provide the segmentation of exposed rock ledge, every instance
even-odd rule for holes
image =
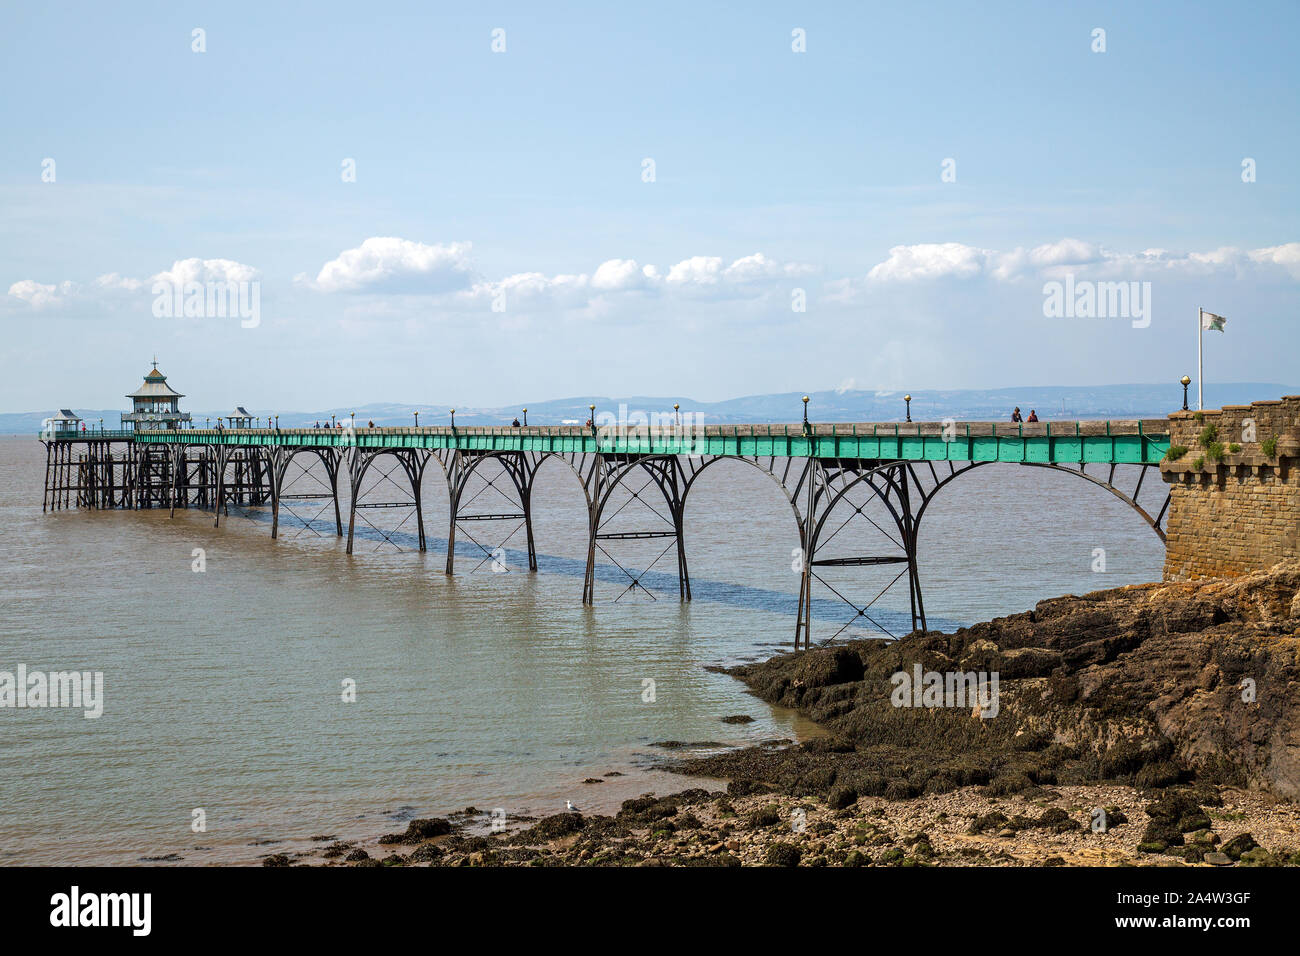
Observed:
[[[1148,788],[1195,780],[1264,790],[1292,802],[1300,797],[1300,562],[1290,562],[1245,577],[1194,583],[1140,585],[1042,601],[1034,610],[945,634],[915,633],[893,644],[865,640],[729,669],[764,700],[802,711],[834,735],[787,749],[756,747],[678,764],[673,769],[774,786],[793,795],[830,796],[835,789],[896,799],[981,784],[990,795],[1028,792],[1039,785],[1113,782]],[[892,676],[919,663],[925,671],[998,673],[998,716],[987,719],[953,708],[897,707],[891,704]]]

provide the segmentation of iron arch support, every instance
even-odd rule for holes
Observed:
[[[304,446],[280,448],[279,453],[273,456],[273,468],[272,503],[273,509],[271,538],[277,539],[281,502],[288,470],[294,458],[302,454],[315,455],[321,462],[326,472],[332,501],[335,519],[336,536],[342,537],[341,510],[338,495],[338,479],[341,454],[338,450],[326,447]]]
[[[353,445],[349,450],[350,502],[346,554],[353,554],[356,515],[361,483],[372,465],[380,456],[391,455],[396,458],[410,484],[417,521],[418,548],[422,552],[426,550],[426,538],[424,529],[420,482],[421,465],[412,449],[392,448],[368,449]]]
[[[214,506],[214,527],[218,527],[222,511],[229,515],[228,501],[232,494],[238,496],[240,505],[247,494],[250,504],[263,504],[261,485],[264,468],[268,487],[264,496],[274,498],[273,461],[272,454],[264,446],[244,445],[216,445],[215,477],[216,491]],[[238,480],[234,492],[227,491],[226,469],[233,460],[236,464]],[[258,489],[255,493],[251,491],[245,477],[258,481]],[[246,463],[249,467],[246,475],[243,467]],[[236,457],[240,451],[245,457]]]
[[[497,515],[490,513],[475,518],[481,520],[521,520],[525,531],[529,571],[534,573],[537,569],[536,548],[532,522],[531,497],[533,482],[542,459],[528,452],[516,451],[485,452],[467,455],[462,450],[455,450],[443,466],[449,493],[449,523],[446,574],[454,573],[456,534],[459,523],[469,518],[460,513],[463,496],[469,482],[485,461],[495,460],[509,478],[517,496],[521,512],[517,515]],[[490,479],[485,479],[486,484],[495,488]],[[511,536],[519,529],[517,524]]]
[[[685,554],[683,512],[686,477],[678,455],[613,455],[597,454],[586,484],[589,490],[589,542],[584,581],[583,604],[594,604],[596,550],[605,550],[598,542],[603,539],[630,537],[634,538],[673,537],[678,565],[679,597],[683,602],[691,599],[688,567]],[[638,469],[644,471],[662,495],[669,511],[666,523],[672,527],[672,531],[601,532],[602,521],[606,520],[606,509],[615,490]],[[618,565],[632,579],[629,589],[641,586],[640,578]],[[639,492],[632,492],[632,497],[639,500]]]
[[[1082,463],[1076,468],[1056,463],[1021,462],[1016,464],[1023,466],[1049,469],[1084,479],[1104,489],[1136,511],[1160,539],[1163,544],[1166,540],[1166,533],[1159,525],[1168,509],[1169,494],[1158,514],[1154,517],[1138,503],[1137,498],[1149,468],[1158,472],[1158,463],[1133,463],[1142,469],[1135,493],[1131,496],[1112,483],[1114,464],[1111,471],[1106,480],[1087,473]],[[971,462],[940,480],[925,495],[923,503],[917,512],[915,522],[919,524],[931,502],[940,490],[962,475],[974,469],[995,462]]]
[[[890,563],[903,563],[907,566],[877,595],[876,599],[895,584],[903,573],[907,573],[912,630],[925,630],[927,626],[918,568],[916,523],[910,486],[918,482],[905,461],[818,459],[806,490],[807,510],[802,586],[795,638],[795,648],[811,646],[812,612],[812,583],[819,565],[863,566]],[[882,504],[890,514],[899,536],[893,543],[899,546],[901,554],[819,560],[816,553],[826,526],[839,504],[849,499],[849,492],[863,484]],[[866,616],[866,608],[859,608],[842,595],[838,596],[856,608],[859,616]],[[888,538],[888,533],[868,517],[869,521]],[[833,483],[834,477],[842,478],[838,490]],[[863,509],[855,507],[855,512],[861,514]]]
[[[687,479],[682,494],[683,508],[696,481],[709,467],[723,460],[742,462],[754,468],[772,480],[782,492],[790,506],[795,521],[801,548],[806,546],[804,522],[794,495],[785,482],[786,477],[778,476],[771,467],[764,467],[759,460],[733,455],[719,455],[705,458],[699,467],[694,469]]]

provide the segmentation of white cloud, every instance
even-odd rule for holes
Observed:
[[[738,282],[756,281],[761,279],[791,277],[808,275],[817,271],[815,267],[809,265],[796,263],[781,263],[771,259],[760,252],[736,260],[724,272],[725,278]]]
[[[103,292],[113,292],[117,291],[132,292],[138,291],[145,286],[145,280],[121,276],[117,273],[110,273],[97,277],[91,284],[93,289]]]
[[[1250,258],[1257,263],[1267,263],[1282,267],[1294,278],[1300,279],[1300,242],[1294,242],[1281,245],[1253,250],[1250,254]]]
[[[930,280],[947,277],[970,278],[984,272],[995,253],[958,243],[931,243],[892,247],[888,259],[872,267],[867,276],[869,280],[881,282]]]
[[[473,290],[479,297],[492,297],[504,292],[508,309],[525,304],[533,305],[540,302],[553,301],[568,304],[574,304],[586,300],[590,281],[587,275],[562,274],[549,277],[541,273],[531,272],[508,276],[496,282],[478,284]]]
[[[1178,253],[1156,247],[1135,253],[1123,253],[1077,239],[1068,238],[1031,248],[1018,247],[1006,253],[952,242],[894,246],[885,260],[868,270],[867,283],[935,281],[942,279],[971,279],[985,275],[999,281],[1040,278],[1058,278],[1067,273],[1132,278],[1172,273],[1189,275],[1244,274],[1261,269],[1277,268],[1300,279],[1300,242],[1253,250],[1225,247],[1207,252]],[[841,292],[858,284],[850,280],[833,283]]]
[[[612,259],[603,263],[595,270],[591,280],[592,288],[601,291],[611,291],[642,287],[655,275],[653,266],[648,266],[643,270],[633,259]]]
[[[723,260],[719,257],[696,256],[680,262],[670,268],[665,281],[671,285],[699,284],[708,285],[716,284],[721,274]]]
[[[469,299],[483,301],[504,293],[507,310],[520,306],[588,307],[595,314],[610,314],[610,308],[620,295],[686,295],[731,299],[752,299],[781,278],[811,274],[816,268],[804,264],[779,262],[759,253],[726,264],[722,257],[694,256],[668,267],[666,274],[653,264],[642,265],[633,259],[610,259],[602,263],[591,273],[548,275],[536,272],[519,273],[496,280],[479,280],[466,294]]]
[[[346,250],[322,266],[314,280],[299,276],[299,280],[324,292],[384,292],[417,293],[443,292],[469,288],[474,277],[470,261],[471,242],[460,242],[432,245],[394,237],[370,237],[358,247]]]
[[[174,262],[171,268],[151,277],[150,284],[162,282],[183,287],[186,283],[229,282],[251,281],[259,276],[259,272],[251,266],[227,259],[209,259],[190,258]],[[134,291],[143,285],[139,280],[123,279],[115,274],[100,277],[95,283],[103,283],[107,280],[113,280],[112,285],[100,287],[115,287]]]
[[[87,283],[65,280],[56,284],[45,284],[28,279],[13,283],[8,290],[9,295],[37,309],[51,308],[72,302],[109,303],[115,300],[122,301],[142,292],[149,292],[155,283],[163,282],[179,286],[192,282],[205,283],[211,281],[248,281],[259,277],[259,272],[253,267],[233,260],[189,258],[175,261],[170,268],[143,279],[123,276],[115,272],[101,275]]]
[[[22,280],[12,284],[8,291],[9,295],[26,302],[34,308],[41,308],[55,304],[73,292],[73,283],[66,281],[57,285],[39,283],[33,280]]]
[[[1067,238],[1056,242],[1038,246],[1029,251],[1027,258],[1030,264],[1042,268],[1063,265],[1078,265],[1100,261],[1106,256],[1099,247],[1094,244],[1075,239]],[[1010,255],[1016,255],[1022,251],[1017,249]]]
[[[776,261],[760,252],[734,260],[730,265],[719,256],[693,256],[668,267],[666,272],[653,264],[643,265],[631,257],[603,260],[593,272],[548,274],[534,271],[520,272],[493,279],[475,272],[468,242],[431,245],[393,237],[372,237],[353,249],[346,250],[322,267],[314,280],[300,274],[298,282],[323,292],[424,294],[449,297],[448,302],[474,308],[504,296],[507,310],[522,307],[588,308],[607,315],[616,297],[624,295],[691,293],[718,297],[751,298],[762,292],[755,285],[815,272],[814,266]]]

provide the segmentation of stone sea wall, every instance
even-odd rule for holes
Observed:
[[[1164,580],[1181,581],[1241,575],[1300,558],[1300,396],[1286,396],[1281,399],[1200,412],[1177,412],[1170,416],[1172,453],[1161,465],[1162,475],[1171,488]]]

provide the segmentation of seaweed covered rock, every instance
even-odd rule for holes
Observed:
[[[765,829],[779,825],[782,819],[779,808],[774,804],[755,809],[750,815],[748,821],[751,829]]]
[[[1259,846],[1251,833],[1243,833],[1232,838],[1222,845],[1221,851],[1231,859],[1238,860],[1245,854],[1255,849]]]
[[[515,843],[526,844],[558,839],[581,831],[587,822],[579,812],[563,812],[543,818],[531,827],[523,831],[515,837]]]
[[[798,867],[801,857],[801,852],[799,848],[791,844],[778,842],[771,845],[768,849],[766,856],[766,860],[769,865],[783,867]]]
[[[693,788],[663,797],[657,797],[653,794],[645,794],[640,797],[624,801],[616,818],[617,822],[624,826],[635,827],[650,826],[661,827],[661,822],[676,816],[682,808],[711,802],[722,795],[699,788]]]
[[[855,804],[858,800],[858,793],[853,787],[839,787],[831,790],[827,803],[829,808],[833,810],[839,810],[847,808]]]
[[[1082,824],[1074,819],[1064,810],[1058,807],[1053,807],[1046,810],[1034,824],[1034,826],[1050,830],[1055,833],[1075,832],[1083,829]]]
[[[1300,561],[1239,578],[1195,583],[1139,585],[1041,601],[1034,610],[947,633],[916,632],[896,642],[862,641],[786,655],[728,670],[769,703],[796,708],[829,731],[830,737],[789,748],[753,747],[673,764],[678,771],[730,778],[738,788],[766,786],[798,796],[829,796],[844,790],[896,800],[978,784],[995,794],[1032,793],[1043,786],[1112,782],[1156,791],[1195,781],[1265,789],[1288,799],[1300,799],[1300,617]],[[896,693],[898,674],[941,674],[943,707]],[[1166,819],[1158,829],[1165,835],[1181,821]]]
[[[444,853],[440,848],[433,844],[423,844],[415,849],[407,858],[407,862],[414,863],[428,862],[431,863],[436,862],[442,858]]]
[[[454,828],[450,822],[441,818],[422,818],[409,821],[406,832],[398,834],[387,834],[380,837],[378,842],[383,845],[400,844],[416,844],[426,840],[452,833]]]

